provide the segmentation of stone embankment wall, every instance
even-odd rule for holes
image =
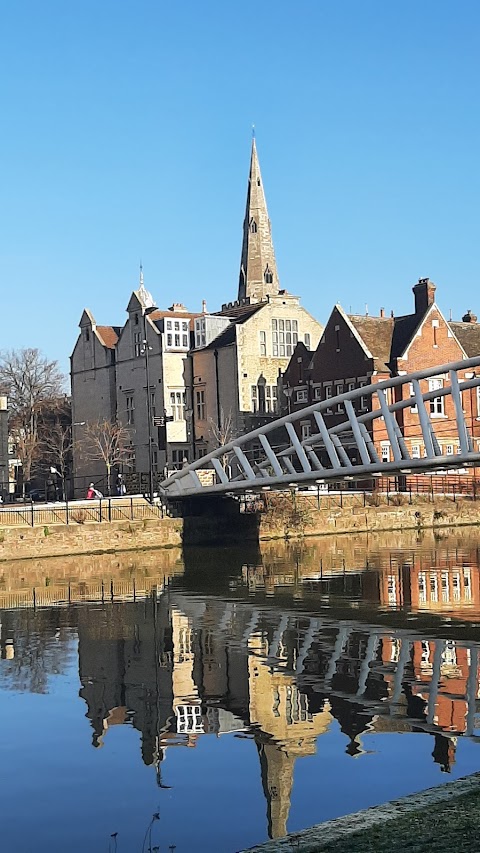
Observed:
[[[403,505],[381,504],[377,506],[365,504],[358,494],[321,498],[319,508],[315,498],[286,495],[279,506],[267,505],[267,512],[240,514],[230,508],[224,516],[216,509],[199,517],[151,519],[63,525],[55,524],[36,527],[0,527],[0,561],[40,557],[180,547],[184,544],[195,545],[238,544],[249,541],[276,539],[294,539],[298,537],[394,530],[455,528],[464,525],[477,525],[480,520],[480,502],[462,499],[455,502],[451,499],[436,497],[434,501],[417,498]]]

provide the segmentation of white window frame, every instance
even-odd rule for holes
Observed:
[[[444,405],[445,397],[443,396],[432,398],[429,402],[430,406],[430,415],[432,418],[445,417],[445,403]],[[443,389],[444,385],[443,379],[439,377],[433,377],[428,380],[429,391],[431,391]]]
[[[381,461],[384,462],[389,462],[391,461],[390,446],[390,442],[385,441],[381,441]]]
[[[300,388],[302,389],[297,389],[296,394],[296,401],[297,403],[304,402],[308,402],[308,390],[305,388]]]
[[[325,387],[325,399],[326,401],[332,398],[333,394],[333,388],[332,384],[326,384]],[[326,412],[330,414],[332,413],[332,408],[327,406],[326,411]]]
[[[301,431],[301,441],[303,441],[307,439],[311,436],[311,425],[310,421],[303,421],[300,423]]]

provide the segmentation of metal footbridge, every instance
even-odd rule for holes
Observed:
[[[480,387],[480,376],[474,375],[480,364],[479,357],[447,364],[361,387],[293,412],[235,439],[172,475],[162,483],[161,492],[168,500],[212,494],[237,494],[335,481],[432,472],[480,465],[480,450],[473,445],[473,414],[469,430],[463,406],[465,392]],[[424,456],[413,459],[401,428],[402,412],[407,409],[413,413],[416,434],[408,433],[409,444],[416,440],[423,443]],[[389,446],[389,461],[380,457],[372,439],[374,420],[383,419],[382,433]],[[301,422],[310,422],[310,436],[301,439]],[[209,481],[199,477],[199,469],[211,468],[213,475]],[[331,420],[332,413],[341,420],[333,426],[327,427],[325,415]],[[446,439],[452,453],[444,453]],[[429,390],[422,390],[421,383],[429,385]],[[449,397],[449,416],[445,414]]]

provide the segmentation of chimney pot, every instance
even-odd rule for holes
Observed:
[[[471,309],[470,309],[465,313],[467,314],[463,315],[462,320],[465,323],[476,323],[478,318],[477,317],[477,316],[472,313]]]
[[[385,316],[385,310],[382,306],[382,308],[380,308],[380,318],[384,318]]]

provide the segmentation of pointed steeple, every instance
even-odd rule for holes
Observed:
[[[248,297],[263,301],[267,295],[276,293],[280,290],[270,224],[257,152],[255,136],[253,134],[245,217],[243,225],[243,240],[240,270],[238,296],[239,300]]]

